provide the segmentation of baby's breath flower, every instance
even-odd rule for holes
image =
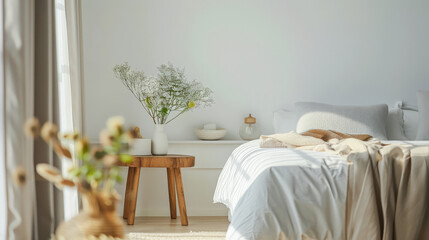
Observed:
[[[189,109],[190,108],[194,108],[195,107],[195,103],[192,101],[191,100],[188,104]]]
[[[156,77],[152,76],[146,77],[143,72],[131,70],[127,62],[123,64],[115,66],[114,69],[115,74],[139,101],[155,123],[162,124],[166,124],[185,112],[191,109],[209,106],[213,103],[212,92],[209,88],[205,88],[201,83],[187,80],[183,69],[176,68],[171,64],[158,66],[159,73]],[[171,116],[171,114],[177,114]]]

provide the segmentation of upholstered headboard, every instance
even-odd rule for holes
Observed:
[[[389,108],[389,111],[386,123],[386,128],[387,136],[389,140],[414,140],[417,134],[418,118],[417,106],[407,105],[401,101],[397,101],[393,106]],[[281,133],[293,131],[296,131],[297,125],[298,120],[295,111],[290,111],[283,109],[281,109],[274,112],[273,124],[275,133]]]

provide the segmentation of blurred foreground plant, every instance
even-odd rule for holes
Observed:
[[[120,198],[114,189],[115,183],[122,181],[117,164],[130,162],[134,159],[127,153],[134,137],[138,136],[139,129],[124,131],[124,119],[120,117],[113,117],[108,119],[105,130],[100,132],[100,145],[92,147],[87,138],[75,132],[59,133],[56,125],[50,122],[45,122],[41,128],[37,118],[28,119],[24,126],[24,131],[29,137],[36,138],[40,136],[46,143],[50,145],[59,157],[77,161],[73,162],[73,167],[69,169],[68,176],[63,176],[60,170],[53,166],[45,163],[37,164],[36,169],[37,173],[60,189],[64,187],[72,187],[76,186],[82,197],[83,209],[79,214],[68,221],[60,224],[55,233],[55,239],[61,240],[84,239],[118,239],[126,237],[122,219],[117,215],[116,204]],[[18,170],[16,179],[22,178]],[[72,148],[67,147],[61,143],[65,143]]]
[[[37,164],[36,169],[38,174],[54,184],[60,189],[77,185],[80,192],[97,191],[101,190],[106,192],[111,193],[116,182],[122,181],[117,164],[120,162],[126,163],[132,161],[132,157],[127,153],[132,142],[134,134],[132,130],[128,131],[124,131],[124,119],[121,117],[113,117],[108,119],[106,129],[100,132],[100,140],[101,144],[99,146],[91,147],[87,137],[81,136],[78,132],[59,133],[56,125],[50,122],[45,122],[40,129],[38,118],[32,118],[27,120],[24,127],[24,131],[27,136],[35,138],[39,136],[48,144],[53,147],[56,154],[61,158],[63,157],[71,161],[74,156],[77,161],[72,168],[69,169],[68,176],[63,176],[60,170],[53,166],[45,163]],[[72,146],[70,149],[61,143],[65,143]],[[69,150],[73,148],[74,144],[74,154]]]

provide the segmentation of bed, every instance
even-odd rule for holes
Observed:
[[[345,222],[347,197],[348,161],[338,155],[323,152],[307,151],[288,148],[260,148],[258,139],[244,144],[235,149],[225,165],[219,178],[214,197],[214,202],[221,203],[228,207],[230,223],[227,233],[227,239],[347,239]],[[404,139],[400,141],[382,141],[386,143],[424,145],[429,145],[429,141],[408,141]],[[366,123],[364,127],[368,127],[371,123]],[[366,131],[374,131],[373,128]]]

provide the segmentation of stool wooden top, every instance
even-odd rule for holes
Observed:
[[[176,168],[193,167],[195,164],[195,156],[185,155],[170,154],[161,156],[151,155],[133,156],[134,159],[133,162],[127,163],[123,163],[121,162],[117,164],[120,166],[136,167],[153,168]]]

